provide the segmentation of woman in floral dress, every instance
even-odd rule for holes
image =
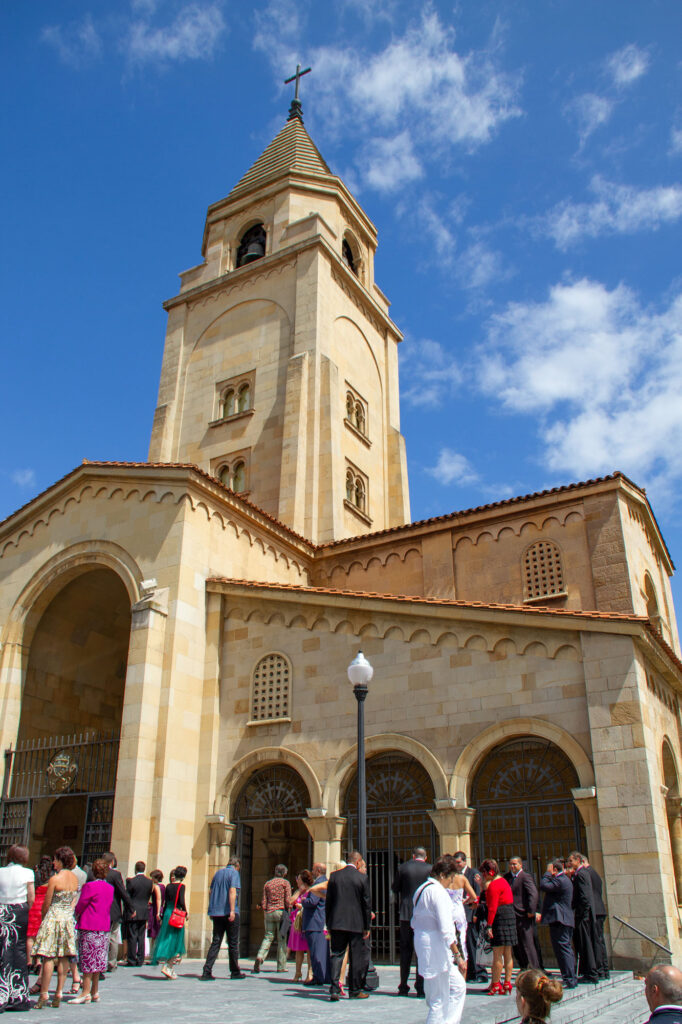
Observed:
[[[99,1001],[99,975],[107,970],[110,929],[110,910],[114,895],[114,887],[105,881],[108,870],[108,863],[99,857],[92,865],[93,880],[84,884],[75,908],[78,932],[79,964],[83,977],[83,992],[72,1003],[87,1003]]]
[[[75,855],[69,847],[59,847],[53,857],[53,866],[56,873],[49,881],[42,909],[43,919],[34,943],[33,955],[43,960],[40,997],[34,1008],[41,1009],[49,1003],[49,987],[56,959],[58,975],[57,989],[51,1005],[56,1008],[60,1005],[64,984],[69,971],[69,957],[76,957],[75,921],[73,912],[78,893],[78,880],[72,869],[76,863]]]

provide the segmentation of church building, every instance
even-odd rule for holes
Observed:
[[[236,851],[242,860],[242,944],[247,956],[262,936],[261,891],[276,862],[288,863],[290,877],[316,860],[332,865],[357,838],[356,707],[346,668],[361,648],[375,669],[365,705],[369,867],[376,915],[373,939],[376,961],[396,960],[398,921],[388,893],[396,868],[415,846],[501,860],[519,853],[537,878],[550,858],[581,848],[604,878],[613,965],[643,965],[662,952],[629,925],[681,957],[682,823],[680,700],[682,665],[670,585],[673,563],[645,493],[621,473],[411,523],[405,448],[399,417],[398,346],[402,340],[374,274],[376,227],[311,141],[297,99],[283,128],[230,193],[207,209],[200,264],[180,274],[179,294],[167,301],[168,325],[148,462],[84,462],[0,524],[0,726],[5,768],[0,817],[0,855],[15,841],[29,845],[32,859],[67,842],[84,863],[111,848],[128,875],[139,858],[168,874],[177,863],[188,867],[189,950],[200,953],[210,937],[206,908],[211,876]]]

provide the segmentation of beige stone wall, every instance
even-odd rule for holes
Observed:
[[[640,615],[648,615],[648,605],[644,577],[649,576],[654,589],[660,618],[657,624],[667,642],[679,653],[679,640],[670,582],[671,566],[668,558],[657,543],[650,525],[642,507],[621,497],[620,508],[623,535],[628,555],[628,569],[634,612]]]

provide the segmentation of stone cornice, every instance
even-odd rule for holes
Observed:
[[[63,512],[70,502],[79,501],[86,491],[92,491],[92,496],[112,497],[121,490],[126,501],[137,494],[138,500],[162,500],[168,495],[178,503],[188,497],[194,510],[203,504],[209,516],[218,515],[224,522],[232,521],[239,532],[260,533],[271,545],[275,539],[285,556],[294,559],[306,571],[316,547],[291,531],[286,526],[231,491],[196,467],[181,464],[89,463],[85,462],[0,524],[0,560],[8,548],[17,545],[24,534],[31,535],[38,524],[47,524],[53,514]]]
[[[300,254],[314,248],[319,249],[330,261],[334,278],[344,292],[381,334],[389,333],[398,340],[402,340],[402,334],[397,326],[372,297],[363,285],[345,265],[339,255],[322,235],[317,234],[263,257],[256,262],[229,272],[179,294],[163,303],[164,309],[168,311],[183,304],[190,306],[226,293],[244,284],[281,271]]]

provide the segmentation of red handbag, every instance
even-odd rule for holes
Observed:
[[[169,926],[175,928],[183,928],[184,926],[187,915],[186,911],[177,909],[177,905],[181,884],[179,883],[177,888],[174,907],[168,920]]]

